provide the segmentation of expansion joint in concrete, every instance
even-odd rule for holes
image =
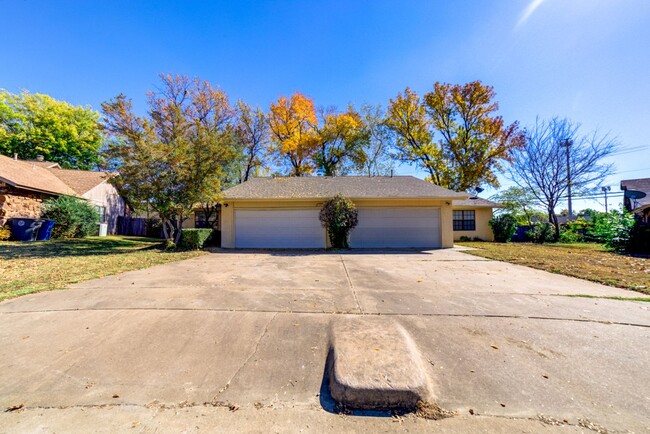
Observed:
[[[349,272],[346,265],[342,255],[340,255],[340,259],[344,269],[348,283],[350,289],[353,295],[358,311],[362,314],[364,313],[362,309],[361,308],[357,295],[350,277]]]

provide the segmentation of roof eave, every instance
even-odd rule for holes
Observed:
[[[373,196],[347,196],[351,200],[427,200],[463,200],[468,199],[468,196],[463,195],[461,196],[437,196],[433,197],[429,196],[411,196],[407,197],[401,196],[393,197],[379,196],[381,197]],[[325,200],[330,199],[332,196],[310,197],[276,197],[270,198],[266,197],[262,198],[240,197],[226,197],[223,197],[223,201],[233,200],[242,201],[276,201],[280,200],[285,201],[302,201]]]
[[[25,190],[31,191],[44,194],[59,196],[64,196],[81,197],[74,193],[65,193],[39,189],[11,182],[0,177],[0,181],[4,182],[10,185],[15,188]]]
[[[505,208],[505,206],[500,204],[490,205],[485,204],[479,205],[468,205],[464,204],[462,205],[451,205],[455,208],[469,208],[473,209],[478,208]]]

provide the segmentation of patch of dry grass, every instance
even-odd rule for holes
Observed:
[[[416,405],[416,416],[432,420],[441,420],[445,418],[451,417],[456,415],[456,413],[445,409],[441,408],[438,404],[430,402],[418,401]]]
[[[478,249],[465,251],[470,254],[496,260],[518,264],[551,272],[580,278],[612,286],[634,290],[645,293],[650,295],[650,258],[638,257],[623,255],[611,252],[596,244],[549,244],[541,245],[526,243],[461,242],[457,244]]]
[[[45,241],[41,242],[0,242],[0,301],[6,299],[37,292],[63,288],[71,284],[91,279],[194,257],[204,253],[199,251],[169,252],[162,250],[162,240],[133,237],[110,236],[112,237],[91,237],[83,239]]]

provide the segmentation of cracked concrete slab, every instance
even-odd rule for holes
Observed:
[[[79,284],[68,290],[30,295],[0,303],[0,407],[25,406],[20,410],[0,414],[0,432],[50,431],[87,431],[99,426],[111,432],[132,429],[136,432],[223,429],[246,431],[383,431],[398,428],[412,431],[475,432],[579,432],[599,426],[614,431],[650,432],[650,398],[644,385],[650,384],[646,361],[650,359],[650,314],[647,303],[566,297],[557,294],[635,296],[632,292],[517,266],[486,260],[454,251],[343,253],[301,252],[221,253]],[[369,315],[377,321],[397,321],[411,334],[423,354],[428,375],[435,379],[439,405],[459,414],[443,421],[430,421],[412,416],[390,418],[333,414],[323,390],[329,326],[337,321]]]
[[[227,384],[252,352],[259,337],[274,314],[191,312],[160,311],[143,314],[138,311],[117,311],[98,313],[90,311],[74,312],[53,312],[12,315],[13,329],[0,329],[0,357],[4,362],[0,375],[1,403],[6,407],[17,401],[25,401],[37,406],[60,406],[129,403],[146,403],[154,399],[169,402],[180,400],[209,401]]]
[[[348,417],[336,416],[307,407],[269,408],[242,407],[233,412],[226,407],[215,408],[200,406],[173,408],[151,408],[136,406],[122,407],[43,409],[29,409],[5,415],[1,418],[5,432],[63,432],[84,434],[90,432],[112,434],[116,432],[171,432],[198,433],[207,431],[232,432],[294,432],[299,433],[348,432],[371,433],[393,431],[424,433],[436,432],[441,434],[460,433],[480,433],[501,434],[524,433],[561,434],[585,433],[584,428],[549,419],[546,423],[544,417],[531,419],[500,418],[481,416],[467,416],[435,421],[428,420],[409,415],[402,417]]]

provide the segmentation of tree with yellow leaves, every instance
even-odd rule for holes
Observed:
[[[364,147],[370,139],[370,131],[365,127],[362,117],[351,105],[345,113],[338,113],[333,109],[326,110],[322,108],[320,115],[322,123],[316,130],[318,141],[317,149],[313,159],[318,172],[325,176],[335,176],[344,174],[352,170],[361,168],[365,159]]]
[[[281,96],[276,102],[271,104],[270,110],[268,115],[272,141],[273,141],[273,151],[277,157],[278,163],[285,166],[288,161],[290,168],[290,175],[297,176],[303,176],[312,173],[314,169],[312,159],[319,142],[315,129],[317,122],[316,110],[312,100],[297,91],[289,98]]]
[[[395,134],[399,160],[416,164],[429,173],[429,179],[437,185],[460,191],[469,189],[484,184],[495,187],[500,186],[496,174],[502,170],[503,161],[512,161],[514,150],[524,145],[524,135],[516,123],[505,125],[502,117],[495,114],[498,109],[498,103],[494,101],[495,93],[492,87],[483,85],[479,80],[463,85],[435,83],[433,91],[425,94],[423,101],[409,88],[390,101],[386,123],[387,127]],[[434,140],[436,132],[439,138]]]

